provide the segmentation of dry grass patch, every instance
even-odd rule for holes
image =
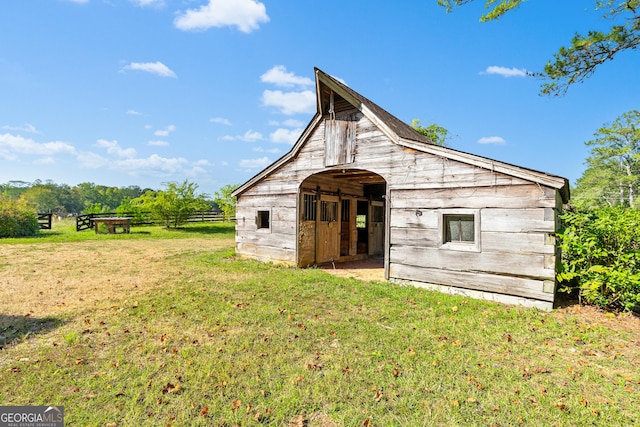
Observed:
[[[116,304],[120,301],[148,291],[170,278],[182,275],[184,271],[179,264],[170,261],[177,254],[191,253],[195,256],[216,251],[233,245],[232,239],[205,238],[90,241],[66,243],[0,245],[0,258],[6,261],[0,265],[0,299],[2,303],[2,315],[43,317],[70,313],[100,304]]]

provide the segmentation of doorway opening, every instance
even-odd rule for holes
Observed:
[[[385,245],[386,182],[382,177],[369,171],[340,169],[327,171],[313,175],[306,179],[300,187],[298,237],[298,264],[302,266],[361,260],[371,258],[383,258]]]

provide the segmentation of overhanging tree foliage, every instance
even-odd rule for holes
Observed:
[[[586,160],[587,168],[583,174],[578,180],[574,194],[574,203],[580,207],[619,206],[638,207],[638,193],[640,182],[640,112],[634,110],[621,115],[611,124],[598,129],[593,140],[586,142],[586,145],[592,147],[590,155]]]
[[[563,95],[572,84],[583,82],[593,74],[598,66],[613,59],[616,55],[623,51],[636,49],[640,44],[640,0],[592,0],[596,10],[602,17],[611,21],[612,25],[608,31],[589,31],[586,35],[576,34],[571,41],[569,46],[563,46],[545,66],[542,72],[532,74],[549,81],[543,84],[541,92],[547,95]],[[485,7],[489,11],[479,18],[483,22],[494,20],[523,4],[526,0],[485,0]],[[439,5],[444,6],[449,13],[454,7],[470,3],[476,0],[437,0]]]

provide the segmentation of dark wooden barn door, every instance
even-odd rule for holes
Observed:
[[[321,195],[320,199],[319,214],[317,220],[316,245],[316,264],[324,263],[338,260],[340,256],[340,250],[341,232],[339,210],[339,199],[337,196]]]

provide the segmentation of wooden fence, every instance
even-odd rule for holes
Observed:
[[[158,222],[150,212],[135,212],[137,213],[128,212],[120,213],[112,212],[106,213],[98,213],[78,215],[76,218],[76,230],[80,231],[89,229],[93,229],[93,218],[114,217],[132,217],[131,225],[146,225],[157,224]],[[225,221],[224,214],[210,211],[194,212],[187,220],[187,222],[221,222]],[[230,220],[235,222],[235,217]]]
[[[41,229],[45,229],[50,230],[52,226],[52,213],[37,213],[39,228]]]

